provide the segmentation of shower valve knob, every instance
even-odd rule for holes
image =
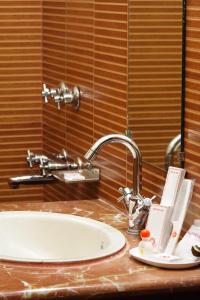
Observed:
[[[57,102],[57,107],[59,111],[60,109],[60,104],[63,100],[63,97],[62,96],[57,94],[58,95],[56,95],[53,97],[55,101],[56,104]]]
[[[62,149],[60,153],[56,155],[56,158],[64,161],[67,162],[68,156],[68,152],[64,149]]]
[[[53,99],[58,93],[58,89],[52,88],[50,90],[50,94]]]
[[[63,94],[63,99],[65,103],[71,103],[73,100],[73,94],[70,92],[66,93]]]
[[[33,158],[35,157],[34,153],[33,153],[29,150],[27,150],[27,161],[29,165],[30,168],[34,167],[33,166]]]

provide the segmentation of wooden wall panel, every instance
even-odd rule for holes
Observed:
[[[44,1],[44,37],[43,50],[44,82],[52,86],[58,85],[60,81],[64,81],[71,88],[76,85],[80,87],[82,95],[81,98],[81,109],[77,112],[69,105],[62,106],[60,112],[53,103],[44,106],[44,150],[49,154],[58,152],[63,148],[69,149],[69,155],[74,158],[78,156],[82,157],[93,142],[93,45],[93,23],[94,5],[93,1],[72,1],[65,0],[61,1]],[[97,197],[95,191],[95,183],[91,189],[91,184],[75,184],[66,186],[65,184],[59,183],[52,185],[45,186],[45,201],[55,200],[59,200],[91,198]]]
[[[94,109],[94,0],[74,0],[76,1],[66,0],[66,4],[67,8],[66,13],[66,43],[67,61],[66,70],[67,82],[71,88],[74,86],[79,86],[81,90],[81,98],[80,109],[77,113],[69,104],[66,108],[67,114],[66,122],[67,128],[67,135],[66,146],[73,157],[83,157],[83,156],[93,143]],[[71,186],[68,190],[68,196],[76,199],[97,197],[96,192],[96,184],[91,183],[89,184],[80,184],[77,189],[77,185]]]
[[[43,82],[47,84],[48,87],[58,87],[60,82],[66,80],[66,48],[65,44],[66,28],[66,0],[60,0],[56,1],[54,0],[44,0],[43,3]],[[43,144],[44,152],[49,156],[58,154],[65,147],[66,135],[66,112],[64,106],[59,111],[54,101],[51,98],[48,103],[43,103]],[[44,191],[44,201],[53,200],[65,200],[65,188],[60,184],[50,184],[45,186]]]
[[[129,67],[128,71],[129,77],[128,105],[129,127],[133,132],[134,137],[141,150],[144,160],[157,166],[163,168],[165,153],[168,144],[180,131],[180,123],[181,115],[180,111],[181,103],[181,71],[182,39],[182,0],[165,1],[161,0],[146,1],[138,0],[129,0]]]
[[[32,172],[26,165],[26,150],[30,149],[37,152],[41,152],[42,148],[42,109],[40,93],[42,77],[42,0],[31,1],[29,0],[24,1],[6,0],[8,1],[0,1],[0,201],[42,201],[42,186],[22,186],[18,189],[14,190],[9,187],[7,182],[9,177],[23,175]]]
[[[192,202],[189,208],[189,212],[187,216],[187,225],[191,224],[194,218],[199,218],[200,214],[200,177],[199,173],[200,165],[200,160],[199,156],[200,148],[200,83],[200,30],[199,32],[200,24],[200,5],[199,1],[189,0],[187,2],[187,29],[186,52],[186,82],[185,125],[185,166],[187,170],[188,178],[195,178],[195,190]]]

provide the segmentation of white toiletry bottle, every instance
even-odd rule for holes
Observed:
[[[150,231],[146,229],[142,230],[141,229],[140,236],[142,240],[139,242],[138,246],[139,254],[142,256],[148,256],[153,254],[154,252],[153,246],[152,242],[150,238]]]

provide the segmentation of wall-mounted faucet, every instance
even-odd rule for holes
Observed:
[[[72,104],[75,110],[78,110],[80,106],[80,97],[81,95],[80,88],[76,86],[71,90],[68,87],[64,82],[60,82],[59,87],[57,88],[51,88],[53,89],[48,88],[46,84],[44,82],[43,86],[42,95],[44,97],[45,103],[48,103],[49,97],[53,98],[54,100],[57,105],[58,109],[60,109],[60,105],[62,102],[66,104]]]
[[[78,167],[77,163],[71,162],[68,161],[68,155],[66,150],[64,149],[63,148],[60,154],[55,155],[55,159],[59,161],[57,161],[53,160],[42,154],[38,155],[39,154],[35,154],[29,150],[27,152],[27,157],[26,159],[28,163],[31,168],[34,166],[32,165],[39,165],[39,168],[42,176],[46,176],[52,173],[51,172],[51,171],[58,170],[66,170],[77,169]]]
[[[149,208],[151,204],[152,199],[146,198],[140,195],[141,183],[141,154],[139,149],[135,142],[128,137],[118,134],[111,134],[103,137],[96,141],[93,145],[84,156],[85,160],[91,161],[102,147],[103,146],[110,143],[119,143],[125,145],[130,151],[134,160],[133,165],[133,189],[127,188],[119,188],[123,195],[119,200],[123,200],[126,207],[128,211],[129,221],[128,232],[135,235],[139,234],[140,230],[144,228],[147,219]]]
[[[45,155],[41,154],[34,154],[32,151],[28,150],[26,160],[30,168],[33,168],[33,166],[38,165],[40,170],[40,174],[35,175],[29,175],[13,177],[9,179],[9,183],[12,188],[17,188],[21,184],[39,184],[50,183],[54,181],[57,181],[56,177],[51,173],[51,170],[58,170],[67,169],[69,168],[69,164],[67,161],[67,152],[63,148],[62,152],[55,156],[58,160],[59,159],[63,160],[63,163],[54,162],[54,161],[49,158]]]
[[[78,157],[74,160],[68,158],[68,154],[66,150],[62,149],[61,153],[54,155],[55,159],[56,160],[48,158],[46,155],[40,154],[35,154],[28,149],[27,154],[26,160],[30,168],[31,168],[35,165],[39,166],[40,174],[38,175],[29,175],[13,177],[9,179],[9,183],[12,188],[17,188],[21,184],[38,184],[49,183],[57,180],[57,179],[66,183],[86,182],[99,181],[100,172],[98,168],[94,168],[88,161],[84,161]]]

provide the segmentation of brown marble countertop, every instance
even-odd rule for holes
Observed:
[[[106,258],[90,262],[69,264],[68,263],[54,264],[47,264],[21,263],[0,261],[0,299],[43,299],[74,298],[78,297],[82,299],[97,297],[98,299],[112,294],[112,298],[118,295],[131,295],[131,299],[139,295],[145,295],[161,293],[169,293],[181,291],[185,292],[190,291],[200,291],[200,269],[198,267],[186,270],[165,270],[149,266],[134,260],[129,254],[128,250],[137,245],[138,239],[126,234],[127,224],[126,216],[113,207],[101,200],[83,200],[81,201],[57,202],[25,203],[4,203],[0,204],[0,211],[22,210],[37,211],[47,211],[63,213],[68,213],[100,220],[117,228],[123,232],[127,239],[127,243],[126,247],[116,254]]]

